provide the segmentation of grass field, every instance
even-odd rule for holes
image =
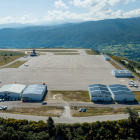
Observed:
[[[76,50],[38,50],[36,51],[45,52],[79,52]]]
[[[3,110],[5,111],[0,110],[0,112],[2,112],[16,114],[32,115],[41,116],[46,116],[57,117],[62,115],[63,111],[63,107],[58,107],[52,106],[54,107],[46,106],[37,106],[33,107],[29,106],[31,107],[16,107],[12,109],[8,110]]]
[[[21,57],[22,56],[0,56],[0,66],[2,66],[7,64]]]
[[[101,55],[99,53],[93,50],[85,50],[86,54],[89,55]]]
[[[133,78],[127,78],[132,80],[134,81],[137,81],[137,79],[136,79],[132,77]]]
[[[78,53],[53,53],[53,55],[81,55]]]
[[[0,66],[2,66],[7,64],[25,55],[25,54],[21,52],[7,51],[0,51]]]
[[[71,108],[71,115],[74,117],[84,117],[88,116],[86,117],[91,116],[106,115],[114,114],[114,111],[112,110],[115,110],[111,107],[85,107],[86,108],[86,112],[79,112],[79,108],[82,108],[83,110],[84,107],[78,107],[77,110],[73,109],[73,105]],[[115,109],[116,113],[119,114],[123,113],[124,108],[117,108],[119,109]]]
[[[117,69],[120,70],[123,70],[121,68],[112,61],[107,61],[112,65]]]
[[[51,97],[49,98],[54,99],[54,98],[57,99],[62,99],[66,101],[79,101],[88,102],[92,102],[90,101],[89,92],[87,91],[51,91],[49,92]],[[47,100],[47,98],[44,99]]]
[[[22,52],[12,51],[0,51],[0,56],[6,56],[4,55],[10,56],[12,53],[12,56],[21,56],[19,57],[26,55]]]
[[[124,109],[126,108],[119,108],[113,109],[115,108],[109,107],[78,107],[76,111],[73,107],[72,105],[71,108],[71,115],[74,117],[85,117],[92,116],[105,115],[118,114],[122,114],[124,113]],[[130,108],[137,110],[139,113],[140,109],[140,106],[135,106]],[[79,112],[79,108],[86,108],[86,112]],[[115,113],[114,112],[115,109]]]
[[[26,62],[28,61],[17,61],[13,63],[3,68],[17,68]]]
[[[138,102],[140,102],[140,91],[133,91],[133,92],[135,95],[135,100]]]

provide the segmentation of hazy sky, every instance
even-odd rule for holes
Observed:
[[[81,21],[98,20],[107,19],[118,18],[122,18],[139,17],[140,15],[140,0],[11,0],[0,0],[0,24],[13,23],[17,22],[18,23],[26,23],[41,24],[45,24],[53,22],[77,22]]]

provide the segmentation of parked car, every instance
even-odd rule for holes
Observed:
[[[3,99],[0,99],[0,103],[2,100]]]
[[[82,112],[82,108],[79,108],[79,112]]]
[[[75,106],[74,109],[77,110],[77,106]]]
[[[6,110],[7,108],[7,106],[1,106],[0,110]]]
[[[2,99],[3,103],[5,100],[6,99]]]
[[[5,109],[7,109],[7,106],[4,106]]]
[[[84,107],[83,112],[86,112],[86,108],[85,109]]]
[[[46,105],[47,103],[48,102],[44,101],[43,100],[42,105]]]

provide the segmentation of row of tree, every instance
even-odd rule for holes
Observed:
[[[107,121],[99,122],[99,121],[89,124],[90,123],[85,123],[79,124],[81,123],[69,124],[55,124],[54,126],[54,120],[50,117],[48,118],[47,123],[46,123],[42,121],[35,122],[35,121],[22,120],[8,119],[0,118],[0,140],[88,140],[113,139],[111,140],[118,139],[140,139],[140,118],[138,118],[138,112],[130,108],[126,108],[124,113],[129,113],[129,118],[124,120],[112,121]]]

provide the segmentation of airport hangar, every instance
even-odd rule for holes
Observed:
[[[26,88],[26,85],[16,84],[7,84],[9,85],[4,85],[4,86],[0,88],[0,96],[2,97],[11,98],[12,97],[17,98],[21,98],[22,93],[23,93]]]
[[[111,101],[111,97],[114,101],[134,101],[135,97],[135,96],[129,88],[124,85],[120,85],[118,84],[106,86],[106,85],[95,84],[93,85],[89,85],[88,89],[91,102],[92,101]]]
[[[86,54],[84,49],[77,49],[77,50],[80,55],[53,55],[53,53],[51,53],[47,52],[46,55],[41,55],[37,57],[32,58],[28,61],[25,63],[29,66],[27,68],[23,65],[18,68],[4,68],[0,69],[0,73],[1,75],[0,77],[1,81],[0,86],[13,83],[16,82],[20,84],[29,85],[38,84],[42,84],[42,82],[45,82],[49,90],[87,90],[89,85],[94,84],[101,84],[106,85],[119,84],[128,85],[128,79],[126,78],[118,78],[114,77],[111,73],[111,70],[115,68],[100,55],[88,55]]]

